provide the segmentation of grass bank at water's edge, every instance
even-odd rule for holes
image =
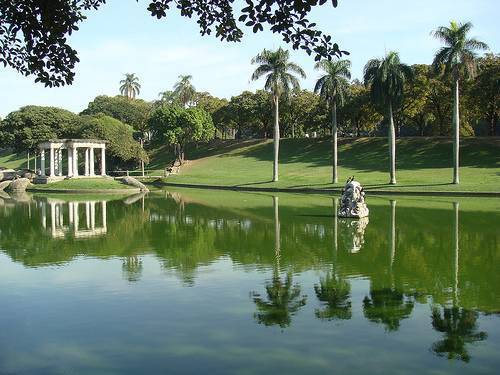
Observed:
[[[76,178],[74,179],[68,179],[48,184],[38,184],[32,186],[38,190],[50,191],[53,190],[90,190],[88,191],[97,190],[116,190],[133,189],[134,187],[124,184],[119,181],[109,178]]]
[[[452,169],[452,143],[450,139],[440,138],[401,138],[397,140],[397,185],[389,185],[387,143],[386,138],[339,139],[339,184],[331,184],[331,141],[327,138],[321,139],[282,139],[280,150],[280,181],[271,183],[273,150],[272,141],[255,140],[247,141],[219,141],[195,148],[188,148],[187,153],[188,164],[183,167],[180,174],[168,177],[164,182],[183,184],[278,188],[283,189],[316,189],[341,188],[348,176],[353,176],[363,184],[367,190],[374,190],[412,192],[425,191],[474,192],[500,192],[500,138],[464,138],[461,142],[461,166],[460,173],[461,181],[459,185],[451,185]],[[172,156],[165,148],[158,148],[151,153],[151,167],[159,166],[164,161],[171,160]]]

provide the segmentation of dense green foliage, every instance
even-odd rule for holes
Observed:
[[[103,114],[99,114],[94,116],[82,116],[81,119],[82,124],[80,134],[81,138],[96,139],[100,139],[108,141],[107,148],[107,160],[111,168],[117,168],[134,167],[138,161],[148,161],[148,157],[146,152],[142,148],[133,138],[133,130],[131,126],[123,123],[118,120]]]
[[[113,97],[102,95],[95,98],[81,114],[84,115],[96,115],[101,113],[112,117],[122,122],[131,126],[136,130],[142,132],[147,131],[147,122],[151,109],[151,104],[140,99],[129,99],[123,96],[115,96]]]
[[[13,148],[16,152],[27,151],[35,151],[38,143],[53,138],[58,138],[71,137],[76,135],[78,131],[78,116],[71,112],[63,109],[53,107],[31,106],[25,106],[18,110],[10,113],[0,124],[0,145]]]
[[[199,108],[184,108],[168,105],[164,105],[155,109],[149,120],[149,125],[152,131],[154,140],[158,143],[166,143],[175,147],[176,157],[181,164],[184,160],[185,148],[188,143],[197,142],[206,142],[213,138],[215,133],[215,128],[210,114]]]

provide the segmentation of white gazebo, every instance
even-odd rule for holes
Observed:
[[[36,182],[39,183],[48,183],[61,180],[66,178],[89,177],[106,176],[106,157],[105,153],[106,147],[106,141],[101,140],[83,139],[51,139],[38,145],[40,152],[40,172]],[[83,170],[79,171],[79,154],[83,154],[85,162]],[[97,156],[100,162],[98,166],[98,173],[96,173],[96,157],[95,150],[100,150],[100,155]],[[48,151],[48,174],[46,168],[46,151]],[[66,157],[63,157],[63,153],[66,153]],[[64,159],[68,159],[65,164]]]

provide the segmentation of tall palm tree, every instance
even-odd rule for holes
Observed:
[[[265,49],[259,54],[253,58],[251,62],[259,65],[252,75],[251,80],[257,80],[266,75],[265,89],[271,93],[274,107],[274,152],[273,175],[273,182],[278,181],[278,170],[279,148],[280,133],[279,124],[279,100],[281,96],[288,96],[292,90],[297,90],[300,88],[299,81],[293,73],[298,74],[302,79],[306,77],[305,73],[301,67],[294,63],[289,61],[289,52],[280,48],[275,51]]]
[[[484,50],[488,48],[486,44],[474,38],[468,38],[467,35],[473,26],[470,22],[464,24],[451,21],[449,27],[440,26],[431,34],[446,45],[439,49],[434,58],[433,65],[437,70],[441,70],[444,66],[444,72],[451,75],[454,82],[453,107],[453,135],[454,139],[453,156],[454,160],[453,183],[458,185],[459,181],[459,83],[460,77],[463,76],[467,78],[474,77],[476,72],[476,50]]]
[[[132,99],[139,95],[141,86],[139,83],[139,78],[134,74],[136,73],[126,73],[125,75],[125,79],[121,80],[120,83],[120,93],[130,99]]]
[[[389,144],[390,166],[390,184],[396,184],[395,163],[395,132],[393,116],[393,110],[401,101],[405,82],[413,78],[413,74],[411,69],[408,65],[401,63],[398,53],[391,51],[382,59],[373,59],[368,61],[364,68],[364,79],[365,85],[371,87],[371,91],[372,99],[386,109],[389,122]]]
[[[319,62],[315,65],[315,69],[319,69],[323,70],[325,74],[317,80],[314,90],[328,105],[331,111],[332,145],[332,183],[338,183],[337,164],[337,106],[343,106],[349,87],[349,80],[351,77],[350,71],[351,63],[349,60],[342,60],[334,61],[324,60]]]
[[[186,107],[194,100],[196,93],[196,88],[191,84],[192,76],[190,75],[179,75],[179,80],[174,86],[173,96],[180,102],[182,106]]]

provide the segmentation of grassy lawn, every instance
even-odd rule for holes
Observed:
[[[9,150],[5,150],[0,149],[0,167],[16,169],[26,168],[27,164],[27,158],[26,153],[13,153]],[[31,167],[35,166],[34,165],[34,160],[31,161]]]
[[[192,161],[184,167],[179,175],[168,177],[168,182],[177,183],[290,188],[322,188],[341,187],[348,176],[354,175],[368,189],[414,191],[473,191],[500,192],[500,138],[466,138],[461,140],[461,183],[457,185],[450,184],[452,176],[452,143],[450,139],[434,138],[402,138],[397,140],[397,186],[389,185],[387,145],[387,138],[362,138],[339,140],[339,165],[340,183],[336,185],[331,184],[331,144],[329,139],[285,139],[281,141],[280,156],[280,182],[271,183],[273,150],[272,141],[220,141],[210,145],[187,149],[187,158]],[[150,167],[161,166],[173,158],[171,154],[161,148],[152,152]]]
[[[105,189],[109,190],[124,189],[133,189],[133,186],[126,185],[120,182],[110,178],[105,178],[85,179],[70,179],[52,183],[50,184],[40,184],[36,185],[36,189],[41,189],[49,191],[52,190],[98,190]]]

